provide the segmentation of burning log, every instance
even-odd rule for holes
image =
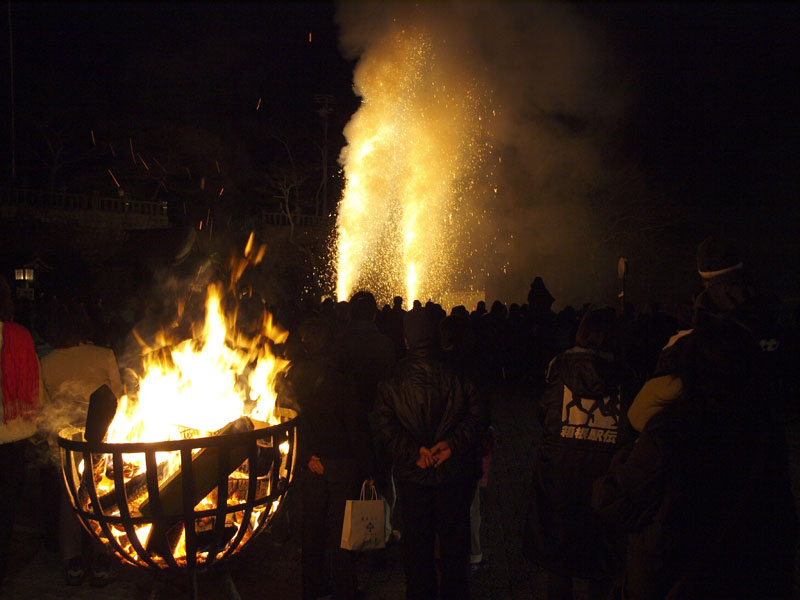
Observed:
[[[148,544],[148,549],[163,555],[166,552],[173,553],[183,527],[178,522],[188,510],[192,510],[197,503],[210,494],[219,483],[219,447],[205,447],[192,457],[189,467],[194,484],[191,493],[192,506],[186,507],[183,501],[184,487],[183,470],[185,465],[159,486],[158,501],[165,518],[162,525],[153,527]],[[215,433],[215,437],[250,431],[254,428],[252,421],[247,417],[240,417]],[[248,458],[248,448],[242,444],[231,448],[226,476],[235,470]],[[153,518],[153,498],[148,497],[139,507],[139,513],[148,518]]]
[[[130,499],[135,499],[143,496],[147,489],[147,474],[146,471],[134,475],[125,481],[125,498]],[[102,495],[98,495],[98,500],[102,509],[107,510],[112,508],[117,505],[120,497],[115,489],[113,489],[107,493]],[[157,470],[159,479],[163,477],[169,466],[166,461],[158,466]],[[113,466],[110,463],[105,470],[105,476],[109,479],[114,480]]]
[[[191,464],[194,480],[193,500],[194,505],[204,498],[218,485],[218,459],[219,451],[217,447],[205,447],[192,457]],[[178,516],[182,514],[187,507],[183,507],[183,475],[181,468],[176,473],[159,486],[159,500],[164,514]],[[214,434],[220,436],[253,430],[253,425],[248,417],[241,417]],[[247,448],[243,446],[237,446],[231,451],[228,474],[236,469],[247,457]],[[150,517],[153,512],[149,498],[140,505],[139,510],[143,516]]]
[[[84,437],[89,443],[97,443],[102,442],[115,415],[117,408],[117,398],[107,385],[104,384],[91,394],[88,409]]]

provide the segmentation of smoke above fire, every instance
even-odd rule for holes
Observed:
[[[569,6],[549,3],[396,3],[343,3],[337,12],[341,47],[347,58],[358,59],[354,74],[354,91],[363,101],[344,131],[347,143],[340,157],[346,183],[338,214],[335,264],[337,296],[345,300],[358,289],[370,289],[382,302],[401,294],[409,305],[413,299],[440,301],[471,291],[485,292],[486,298],[524,303],[529,283],[540,274],[560,303],[596,298],[614,285],[615,259],[598,230],[595,216],[597,191],[614,186],[613,153],[609,149],[626,109],[627,96],[599,30]],[[598,264],[609,272],[598,274]]]

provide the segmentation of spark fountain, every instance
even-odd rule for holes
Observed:
[[[451,293],[479,286],[476,270],[467,261],[475,252],[469,241],[473,226],[487,217],[471,200],[471,196],[496,192],[488,166],[493,150],[490,127],[496,114],[490,88],[451,57],[447,39],[434,38],[425,27],[396,25],[381,42],[369,49],[361,58],[354,74],[354,89],[363,101],[344,131],[348,143],[340,156],[346,182],[337,217],[336,264],[338,300],[346,300],[359,288],[371,290],[380,302],[387,302],[401,290],[409,306],[416,299],[433,299],[444,304]]]

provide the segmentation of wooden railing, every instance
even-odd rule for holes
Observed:
[[[112,222],[123,228],[169,227],[167,203],[131,200],[127,198],[34,189],[16,188],[6,191],[0,198],[0,207],[5,206],[4,213],[32,213],[38,218],[47,221],[57,221],[64,218],[76,219],[86,223],[100,217],[99,224],[112,225]],[[292,224],[300,228],[317,228],[327,226],[333,222],[334,217],[301,214],[292,215],[291,221],[285,213],[264,211],[236,219],[235,228],[253,230],[268,227],[288,227]]]
[[[167,203],[131,200],[124,197],[113,197],[66,192],[16,188],[10,191],[9,200],[11,204],[30,207],[80,211],[93,210],[118,213],[124,213],[167,218]]]
[[[325,216],[294,214],[291,221],[296,227],[315,227],[324,226],[331,222],[331,217]],[[288,227],[290,223],[289,217],[284,213],[280,212],[261,212],[261,226],[284,226]]]

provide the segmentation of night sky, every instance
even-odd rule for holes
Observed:
[[[339,53],[334,4],[160,3],[94,3],[11,3],[18,174],[36,180],[36,163],[27,140],[34,136],[32,123],[45,123],[57,129],[66,140],[66,152],[79,156],[88,148],[90,130],[109,139],[128,140],[169,123],[184,123],[211,133],[215,144],[228,147],[227,160],[257,170],[269,162],[276,149],[252,133],[260,128],[269,131],[303,130],[318,135],[321,127],[312,98],[316,94],[331,94],[337,103],[330,119],[329,145],[334,158],[344,143],[342,129],[359,104],[352,91],[353,64]],[[795,4],[615,4],[576,5],[579,13],[595,22],[616,59],[633,99],[617,149],[644,172],[652,189],[675,202],[675,212],[690,207],[702,217],[725,225],[726,214],[741,221],[742,207],[757,209],[756,215],[794,235],[798,222],[800,119],[797,100],[800,80],[800,8]],[[3,182],[10,176],[10,76],[8,44],[2,43],[1,87]],[[1,32],[8,39],[8,18],[5,14]]]
[[[638,97],[629,140],[636,146],[646,169],[666,185],[683,185],[717,205],[724,205],[727,197],[778,205],[796,199],[800,189],[796,166],[800,125],[797,96],[800,85],[800,11],[796,4],[741,3],[718,3],[711,5],[678,4],[608,5],[595,10],[609,28],[615,45],[631,66]]]

